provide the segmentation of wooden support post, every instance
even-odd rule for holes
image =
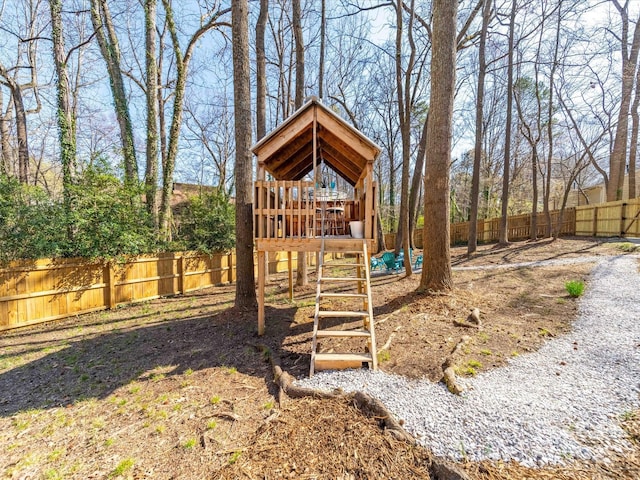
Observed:
[[[258,335],[263,335],[265,331],[265,307],[264,303],[265,291],[265,271],[264,273],[265,265],[265,251],[259,249],[258,254]]]
[[[598,217],[598,207],[596,206],[594,207],[593,226],[593,235],[594,237],[597,236],[597,231],[598,231],[597,227]]]
[[[288,285],[289,299],[292,303],[293,299],[293,278],[292,257],[292,252],[288,250],[287,254],[288,270]]]
[[[627,203],[623,202],[621,206],[621,211],[620,232],[620,237],[624,237],[626,233],[626,221]]]

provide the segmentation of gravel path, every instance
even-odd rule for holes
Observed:
[[[571,333],[551,340],[538,351],[515,358],[506,367],[493,370],[464,381],[467,390],[459,397],[448,393],[443,385],[423,380],[412,381],[400,376],[363,370],[318,373],[313,378],[298,380],[299,385],[330,390],[339,387],[346,391],[362,390],[379,399],[399,418],[404,420],[406,429],[435,454],[455,460],[466,458],[473,460],[491,459],[514,460],[528,466],[560,463],[569,459],[602,459],[612,452],[622,452],[630,447],[619,424],[620,416],[640,407],[640,278],[637,258],[629,256],[599,258],[580,302],[579,314]]]

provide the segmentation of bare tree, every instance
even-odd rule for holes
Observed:
[[[508,217],[509,195],[510,180],[511,148],[512,124],[513,102],[513,66],[514,40],[515,34],[516,0],[512,0],[509,18],[509,24],[507,62],[507,96],[506,115],[504,145],[502,194],[501,203],[501,217],[499,229],[499,244],[504,245],[508,243]]]
[[[49,0],[51,20],[53,52],[53,58],[56,77],[57,118],[60,144],[60,155],[63,173],[63,190],[65,198],[66,209],[71,209],[70,188],[72,184],[76,161],[76,119],[71,98],[71,86],[66,66],[68,62],[67,54],[64,44],[62,13],[62,0]]]
[[[205,33],[214,28],[223,24],[220,17],[228,13],[229,9],[207,12],[208,18],[207,22],[201,25],[191,36],[188,41],[184,54],[181,48],[171,0],[162,0],[166,15],[167,25],[172,42],[176,72],[176,82],[174,92],[173,107],[167,155],[163,163],[163,171],[162,194],[159,217],[160,234],[166,239],[170,238],[170,216],[171,212],[170,199],[173,182],[173,177],[178,150],[178,145],[184,107],[183,105],[189,64],[192,58],[193,52],[198,41]]]
[[[474,158],[471,192],[471,210],[469,222],[469,235],[467,252],[469,255],[475,253],[477,249],[477,228],[481,162],[483,139],[483,120],[485,77],[487,68],[486,53],[486,45],[489,23],[491,19],[491,0],[484,0],[482,15],[482,24],[480,36],[479,51],[479,68],[477,84],[476,101],[476,116],[475,135]]]
[[[622,75],[620,105],[614,142],[610,157],[609,180],[607,188],[607,202],[621,199],[622,195],[626,164],[628,137],[628,118],[638,59],[640,48],[640,18],[636,21],[631,44],[629,44],[629,31],[630,27],[629,10],[629,0],[625,1],[622,6],[618,0],[612,0],[613,4],[618,11],[622,22],[622,31],[619,37],[622,57]]]
[[[303,105],[304,98],[305,78],[304,42],[302,29],[300,0],[292,0],[292,23],[295,46],[295,108],[298,109]],[[299,251],[297,255],[296,284],[298,286],[308,285],[307,252]]]
[[[120,57],[120,47],[109,7],[106,0],[91,0],[91,19],[102,56],[106,63],[114,104],[116,117],[119,125],[124,162],[125,184],[136,185],[138,181],[138,169],[134,142],[133,131],[127,96],[124,86]]]
[[[453,115],[453,103],[455,91],[456,39],[456,28],[457,0],[433,0],[433,20],[431,73],[432,81],[430,100],[430,117],[428,125],[427,146],[429,157],[426,168],[425,181],[424,265],[419,291],[448,291],[453,287],[450,257],[449,207],[450,203],[449,176],[451,160],[451,146]]]
[[[399,0],[396,4],[396,51],[395,55],[396,63],[396,87],[398,99],[398,110],[402,147],[402,165],[401,188],[400,220],[396,245],[397,252],[401,241],[405,252],[405,270],[407,278],[412,275],[412,267],[410,259],[409,220],[409,168],[411,153],[411,113],[412,109],[411,80],[416,54],[416,49],[413,37],[414,6],[415,2],[411,0],[409,22],[407,28],[407,32],[410,48],[409,57],[405,73],[402,66],[403,7]]]
[[[146,152],[145,185],[146,208],[152,219],[156,233],[159,227],[158,218],[157,186],[158,176],[158,116],[159,110],[158,75],[158,69],[156,61],[156,30],[157,0],[145,0],[144,5],[145,31],[145,60],[146,82],[145,86],[146,106]]]

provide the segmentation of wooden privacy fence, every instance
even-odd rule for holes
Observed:
[[[522,240],[530,238],[530,231],[531,213],[514,216],[510,216],[508,220],[508,240]],[[497,242],[499,238],[499,230],[500,218],[479,220],[477,226],[478,242],[483,243]],[[469,222],[450,224],[450,245],[467,244],[469,237]],[[562,222],[561,235],[574,235],[576,227],[576,209],[570,208],[564,211]],[[537,213],[537,237],[543,237],[547,226],[547,217],[542,213]],[[423,229],[416,229],[414,236],[414,245],[418,248],[423,248]],[[388,249],[394,248],[396,233],[385,234],[385,244]],[[551,212],[552,228],[556,229],[558,224],[560,211],[556,210]]]
[[[527,239],[531,237],[531,214],[522,214],[508,217],[508,239],[514,241]],[[499,232],[500,218],[492,218],[494,219],[479,220],[477,224],[477,238],[479,243],[489,243],[499,241]],[[450,228],[451,244],[454,245],[468,243],[469,237],[469,222],[453,223]],[[568,208],[563,212],[562,219],[562,224],[560,230],[560,235],[575,235],[575,225],[576,213],[574,208]],[[548,225],[547,216],[543,213],[537,213],[537,218],[536,237],[544,237],[546,233]],[[550,212],[551,218],[552,229],[557,231],[560,214],[560,210],[555,210]]]
[[[7,268],[0,269],[0,331],[114,307],[120,304],[142,301],[192,291],[211,286],[235,281],[236,252],[227,254],[203,255],[190,252],[140,256],[123,262],[97,262],[79,258],[69,259],[43,259],[12,262]],[[271,273],[287,270],[287,254],[283,252],[271,252],[269,259],[269,269]],[[296,252],[292,256],[292,266],[296,267]],[[309,255],[309,261],[315,264],[315,256]]]
[[[636,237],[640,236],[640,198],[637,198],[629,200],[610,202],[603,204],[576,207],[576,235],[585,236],[598,236],[602,237],[619,236],[623,237],[626,236]]]

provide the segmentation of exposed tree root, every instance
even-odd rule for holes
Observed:
[[[349,401],[364,414],[377,419],[386,432],[396,439],[413,445],[417,444],[415,438],[404,429],[399,421],[395,419],[384,405],[372,396],[362,392],[356,392],[352,394],[347,394],[340,390],[329,392],[294,385],[295,378],[282,369],[279,358],[265,345],[254,346],[260,351],[271,364],[274,376],[274,382],[280,387],[280,403],[284,394],[292,398],[312,397],[322,399],[337,399],[341,398]],[[461,469],[453,463],[432,457],[430,471],[435,480],[470,480],[469,476]]]
[[[458,395],[464,390],[457,382],[457,379],[455,373],[455,366],[456,358],[467,343],[471,341],[471,337],[467,336],[463,336],[453,349],[450,355],[445,360],[442,366],[443,372],[443,381],[451,393]]]

